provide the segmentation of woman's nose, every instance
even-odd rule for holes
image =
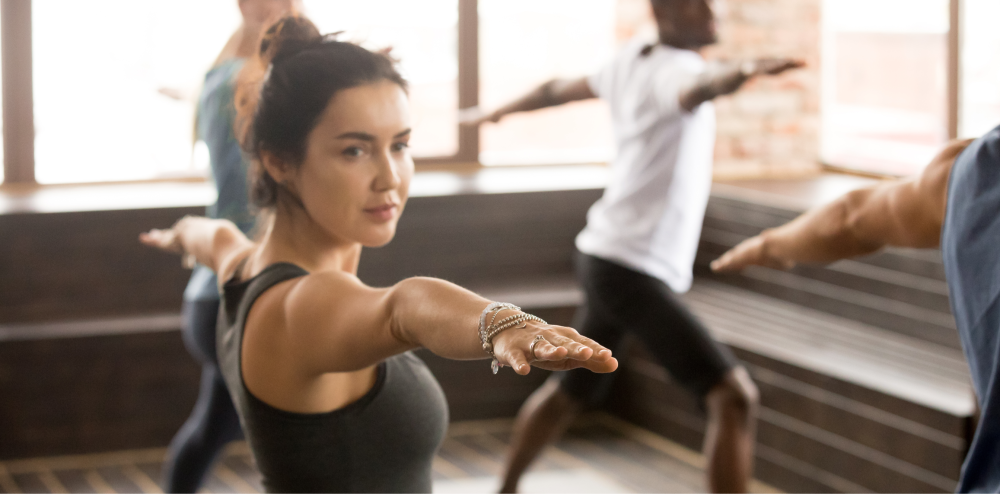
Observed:
[[[395,189],[400,185],[401,181],[399,170],[399,165],[390,153],[386,152],[379,161],[378,167],[378,171],[373,184],[373,188],[377,191],[383,191]]]

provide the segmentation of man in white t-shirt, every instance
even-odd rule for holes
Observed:
[[[618,149],[604,196],[589,209],[586,228],[577,236],[577,272],[587,300],[574,326],[584,334],[615,350],[616,356],[626,334],[634,334],[659,358],[675,380],[701,399],[709,418],[704,448],[707,459],[708,488],[717,492],[746,492],[752,469],[757,392],[745,369],[738,365],[728,349],[718,344],[675,295],[690,289],[693,265],[711,184],[715,126],[713,98],[736,91],[746,80],[761,74],[776,74],[802,65],[789,59],[763,59],[709,67],[696,50],[716,41],[714,16],[709,0],[651,0],[660,42],[632,41],[600,71],[588,78],[550,81],[523,97],[487,115],[466,111],[464,121],[472,125],[499,121],[504,115],[598,97],[609,102]],[[515,491],[521,475],[546,444],[556,438],[583,407],[596,405],[606,397],[613,376],[570,371],[556,375],[527,401],[519,414],[502,490]]]

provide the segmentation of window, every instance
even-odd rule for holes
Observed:
[[[963,0],[961,20],[961,83],[959,96],[960,106],[958,133],[960,137],[979,137],[1000,123],[1000,61],[1000,31],[995,27],[996,19],[1000,18],[1000,3],[995,0]]]
[[[305,0],[304,5],[305,14],[325,33],[345,31],[341,39],[358,42],[370,49],[392,48],[392,55],[400,60],[400,71],[410,84],[410,99],[414,122],[412,153],[415,157],[429,158],[455,155],[459,148],[457,119],[458,109],[458,0],[319,0]]]
[[[823,54],[821,160],[830,165],[892,175],[906,175],[920,171],[948,139],[948,54],[949,0],[826,0],[823,5]]]
[[[616,49],[615,0],[549,0],[541,3],[524,0],[304,0],[303,9],[324,32],[345,31],[343,38],[374,48],[391,47],[411,85],[411,100],[414,117],[414,156],[426,162],[481,162],[492,164],[592,162],[607,160],[613,152],[609,118],[602,102],[580,103],[527,116],[513,116],[501,125],[475,130],[457,126],[458,108],[478,104],[481,95],[483,106],[494,106],[553,77],[578,77],[592,74]],[[204,176],[207,161],[193,144],[194,103],[205,71],[240,21],[235,0],[177,0],[173,2],[137,2],[130,0],[30,0],[19,16],[31,25],[32,71],[28,80],[34,94],[31,116],[9,124],[36,130],[26,159],[13,164],[40,184],[96,182]],[[12,5],[20,0],[1,0]]]
[[[205,160],[192,159],[194,101],[204,74],[241,19],[235,2],[195,0],[152,2],[128,0],[33,0],[32,5],[32,35],[35,135],[35,172],[38,183],[96,182],[147,179],[204,174]]]
[[[2,118],[0,118],[0,163],[2,163],[3,151],[3,147]],[[5,172],[5,167],[0,165],[0,184],[2,184],[4,180]],[[2,108],[2,91],[0,91],[0,108]],[[0,73],[0,86],[2,86],[2,73]],[[2,24],[2,16],[0,16],[0,24]]]
[[[522,95],[548,80],[558,77],[582,77],[596,72],[604,62],[611,58],[616,47],[615,0],[479,0],[480,103],[484,108],[491,109]],[[508,117],[497,125],[486,125],[481,130],[480,162],[487,165],[599,162],[609,160],[614,154],[613,135],[608,110],[603,102],[595,100]]]
[[[171,2],[141,2],[133,0],[0,0],[3,6],[5,86],[12,107],[2,123],[6,182],[49,183],[137,180],[204,176],[206,161],[192,144],[195,98],[205,71],[240,21],[236,0],[175,0]],[[479,104],[489,110],[553,77],[579,77],[594,73],[623,40],[628,22],[639,23],[649,6],[646,0],[303,0],[305,11],[325,32],[347,30],[343,37],[373,48],[391,47],[412,87],[411,100],[414,116],[414,154],[419,163],[472,163],[503,165],[596,162],[611,159],[614,147],[608,110],[602,101],[584,102],[507,118],[500,124],[471,130],[457,126],[457,109]],[[1000,33],[989,22],[1000,14],[1000,3],[995,0],[823,0],[820,158],[829,165],[892,175],[906,175],[919,170],[951,135],[978,136],[1000,120],[1000,65]]]

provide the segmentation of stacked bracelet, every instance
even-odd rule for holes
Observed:
[[[520,308],[512,304],[507,303],[493,302],[484,309],[481,315],[479,325],[479,332],[480,338],[484,344],[488,341],[484,338],[487,332],[486,318],[489,313],[494,313],[493,320],[495,320],[496,314],[503,310],[507,310],[520,311]],[[490,324],[492,326],[492,320]]]
[[[493,302],[483,312],[480,319],[479,335],[483,345],[483,349],[492,357],[491,367],[494,374],[498,373],[500,365],[495,355],[492,340],[496,335],[503,331],[521,325],[523,328],[527,321],[536,321],[543,324],[547,324],[544,320],[533,315],[521,312],[520,308],[511,304],[499,303]],[[518,311],[518,313],[496,321],[497,314],[503,310],[509,310]],[[492,312],[493,316],[488,326],[486,323],[486,316]]]

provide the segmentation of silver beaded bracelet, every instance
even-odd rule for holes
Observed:
[[[495,355],[492,340],[499,333],[523,323],[524,325],[528,321],[536,321],[543,324],[547,324],[544,320],[533,315],[521,312],[520,308],[511,304],[493,302],[483,312],[480,319],[479,335],[483,345],[483,349],[492,357],[491,367],[493,374],[497,374],[499,370],[500,365]],[[503,310],[514,310],[521,313],[509,316],[497,322],[496,319],[497,313]],[[489,325],[485,325],[486,317],[490,312],[494,313]]]
[[[520,311],[520,307],[508,303],[492,302],[482,311],[479,323],[479,330],[480,338],[485,343],[485,338],[487,327],[485,323],[487,315],[492,312],[498,313],[503,310],[507,309],[511,310]],[[496,315],[494,314],[494,320]]]

